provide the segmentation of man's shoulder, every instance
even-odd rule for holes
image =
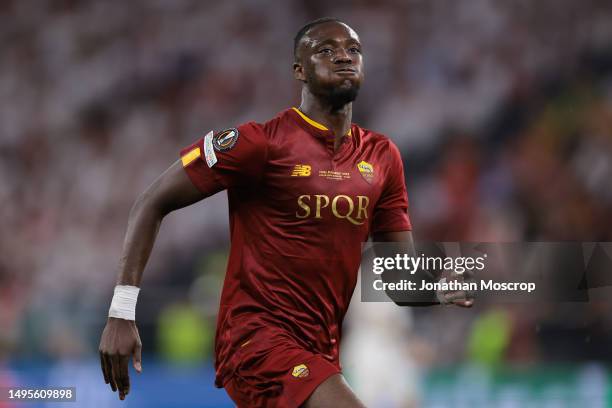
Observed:
[[[262,136],[268,138],[275,134],[279,129],[286,125],[287,116],[289,109],[285,109],[270,119],[264,122],[252,121],[246,122],[238,126],[239,131],[254,132],[258,133]]]
[[[367,128],[362,127],[356,124],[353,124],[353,127],[357,129],[361,135],[361,139],[364,144],[373,144],[377,145],[386,146],[389,148],[395,147],[395,144],[391,138],[384,134]]]

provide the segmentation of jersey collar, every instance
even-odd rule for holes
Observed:
[[[327,127],[320,123],[312,119],[295,107],[292,107],[291,110],[298,114],[302,121],[302,123],[305,122],[313,128],[321,132],[325,133],[326,136],[329,136],[331,132]],[[352,131],[350,127],[348,131],[345,136],[352,136]]]

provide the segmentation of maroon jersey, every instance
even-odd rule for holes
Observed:
[[[245,353],[264,354],[277,343],[290,342],[322,356],[339,367],[338,347],[341,335],[341,325],[355,286],[361,257],[361,245],[371,233],[412,229],[407,213],[408,204],[401,158],[397,147],[386,137],[353,124],[339,148],[334,152],[334,134],[293,107],[284,111],[265,124],[249,123],[202,138],[181,151],[183,165],[193,184],[207,196],[227,188],[229,201],[231,248],[218,317],[215,348],[216,354],[217,386],[222,386],[235,371]],[[266,341],[254,341],[259,333],[265,333]]]

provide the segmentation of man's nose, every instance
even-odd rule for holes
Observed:
[[[335,58],[334,63],[352,63],[353,61],[351,56],[347,51],[347,50],[340,48],[337,52]]]

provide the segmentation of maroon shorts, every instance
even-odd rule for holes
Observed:
[[[240,363],[232,376],[224,384],[227,393],[239,408],[298,408],[305,402],[319,385],[331,376],[340,372],[340,368],[320,355],[307,351],[294,344],[283,343],[270,348],[263,347],[254,340],[252,345],[249,341],[237,352]]]

